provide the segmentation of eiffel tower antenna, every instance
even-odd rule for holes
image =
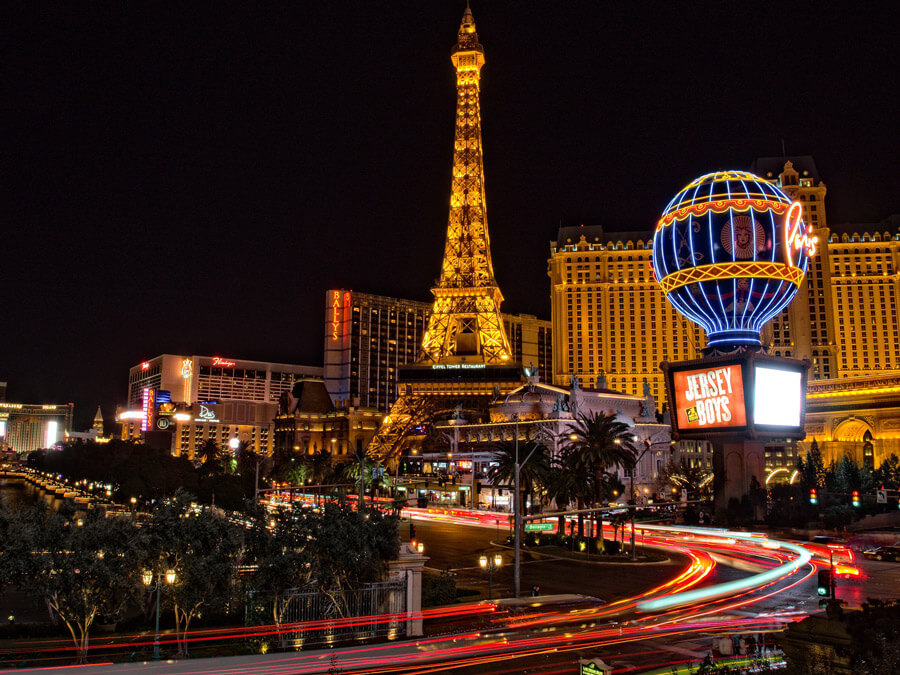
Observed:
[[[510,360],[510,347],[499,309],[503,298],[495,279],[492,264],[486,212],[480,106],[480,70],[485,61],[483,46],[479,43],[474,20],[467,3],[451,58],[457,77],[457,102],[450,207],[444,254],[439,281],[432,291],[435,298],[419,361],[425,363],[439,363],[457,358],[489,364],[502,364]]]

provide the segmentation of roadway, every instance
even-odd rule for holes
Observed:
[[[525,548],[522,554],[521,590],[523,595],[529,595],[532,585],[538,585],[542,595],[577,594],[593,596],[606,601],[613,601],[632,593],[645,591],[665,579],[675,576],[689,564],[687,557],[679,553],[672,553],[669,562],[645,564],[625,563],[618,564],[604,563],[599,555],[592,560],[578,561],[547,556],[539,551]],[[508,530],[488,527],[473,527],[453,523],[415,519],[417,540],[425,545],[425,554],[430,558],[426,565],[432,571],[449,570],[455,574],[458,586],[477,588],[487,597],[488,577],[478,564],[479,555],[501,551],[504,565],[493,574],[494,597],[511,597],[513,593],[513,550],[504,544]],[[409,530],[404,522],[401,532],[406,536]]]
[[[479,602],[457,608],[478,620],[479,627],[450,634],[431,634],[423,639],[327,650],[145,664],[93,665],[77,669],[83,675],[119,673],[147,675],[255,673],[261,675],[293,675],[303,673],[403,673],[459,672],[464,673],[577,672],[577,658],[599,656],[624,673],[702,660],[717,637],[738,633],[755,634],[776,631],[818,609],[813,564],[806,562],[805,551],[777,541],[712,530],[685,529],[648,532],[647,543],[674,551],[675,561],[654,565],[578,562],[526,555],[523,570],[523,590],[538,582],[543,596],[512,610],[502,602],[496,609]],[[478,554],[493,549],[491,541],[497,539],[496,528],[467,526],[445,522],[416,520],[417,539],[425,543],[430,568],[454,570],[461,585],[485,585],[484,574],[477,565]],[[838,596],[843,598],[854,587],[861,593],[875,588],[896,594],[900,584],[900,564],[855,560],[862,572],[853,582],[839,581]],[[572,591],[607,599],[606,605],[572,605],[545,594]],[[511,564],[505,564],[499,575],[499,587],[507,596],[512,583]],[[647,600],[664,600],[670,605],[649,609]],[[12,672],[51,673],[59,669]]]

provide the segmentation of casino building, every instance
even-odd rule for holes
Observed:
[[[560,227],[556,241],[552,242],[548,270],[551,286],[553,384],[564,385],[573,374],[586,383],[594,382],[604,373],[611,389],[637,395],[645,378],[655,399],[662,404],[667,398],[659,362],[697,358],[705,344],[703,331],[677,313],[666,299],[654,277],[652,266],[652,233],[608,233],[600,226]]]
[[[800,445],[806,452],[814,439],[825,462],[838,461],[846,454],[860,466],[864,463],[875,469],[892,454],[900,456],[900,373],[877,375],[866,375],[810,383],[807,389],[806,438]]]
[[[62,441],[71,430],[75,404],[28,404],[0,401],[0,451],[21,454],[44,448],[53,447]]]
[[[223,448],[235,439],[248,443],[252,450],[268,456],[275,450],[274,422],[280,398],[291,391],[297,382],[310,378],[321,378],[322,369],[317,367],[233,359],[215,356],[192,356],[164,354],[132,366],[129,371],[128,388],[128,405],[117,412],[117,421],[121,423],[121,439],[143,439],[152,444],[170,449],[172,453],[193,459],[195,453],[206,440],[213,440]]]
[[[348,402],[352,405],[388,412],[396,399],[399,367],[416,362],[433,304],[341,289],[327,290],[325,299],[324,374],[326,386],[335,403]],[[550,322],[527,314],[513,315],[503,313],[502,317],[514,360],[527,365],[532,363],[545,378],[550,373],[552,344]]]
[[[802,203],[804,220],[812,224],[820,241],[804,282],[793,302],[762,329],[763,341],[771,355],[810,359],[810,380],[883,375],[900,371],[900,338],[897,315],[900,298],[900,215],[875,224],[829,225],[824,202],[826,191],[812,156],[756,159],[751,169]],[[573,373],[589,383],[604,372],[612,388],[634,394],[645,377],[657,402],[667,400],[658,363],[696,358],[705,344],[703,331],[678,315],[665,299],[653,277],[651,232],[608,233],[600,226],[560,227],[548,264],[551,287],[553,383],[564,384]]]

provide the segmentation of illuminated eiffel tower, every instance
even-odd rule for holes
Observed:
[[[493,394],[510,391],[521,383],[520,367],[510,362],[511,351],[500,311],[502,296],[494,277],[486,217],[480,107],[480,70],[485,61],[471,12],[467,6],[459,29],[458,41],[451,54],[457,77],[456,122],[450,208],[444,256],[438,283],[432,290],[434,303],[417,365],[401,369],[399,379],[400,395],[368,448],[368,454],[380,462],[392,462],[397,459],[409,437],[423,433],[422,426],[443,410],[459,405],[485,408]]]

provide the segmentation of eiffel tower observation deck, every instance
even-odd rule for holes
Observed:
[[[450,414],[486,417],[488,404],[496,396],[507,393],[522,383],[521,365],[511,361],[511,351],[500,311],[503,298],[494,276],[486,213],[480,103],[480,71],[485,62],[484,50],[479,41],[472,12],[466,7],[451,58],[457,77],[457,98],[450,206],[444,254],[438,283],[432,290],[435,301],[416,364],[402,368],[399,375],[399,397],[368,448],[370,457],[385,463],[394,463],[411,440],[426,434],[430,421]]]

